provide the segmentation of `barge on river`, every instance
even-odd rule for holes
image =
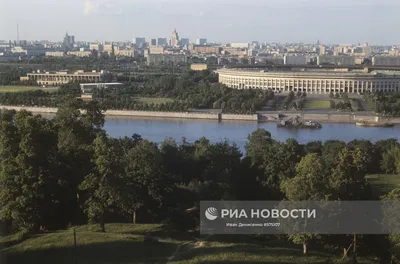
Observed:
[[[357,127],[358,126],[369,127],[393,127],[394,125],[393,123],[385,122],[368,121],[358,121],[360,122],[356,122]]]
[[[321,129],[322,127],[323,126],[319,123],[311,121],[307,121],[305,122],[301,121],[299,117],[295,117],[287,120],[283,119],[282,118],[278,120],[277,125],[277,127],[292,128],[300,128],[317,129]]]

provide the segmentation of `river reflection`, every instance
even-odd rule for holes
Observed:
[[[393,138],[400,139],[400,127],[385,128],[383,127],[359,127],[354,124],[323,123],[323,127],[319,130],[305,129],[293,129],[277,128],[276,123],[258,123],[250,121],[224,121],[220,122],[212,120],[178,119],[168,119],[129,117],[106,117],[105,128],[108,134],[114,137],[130,136],[135,133],[139,134],[144,138],[157,142],[161,142],[167,137],[171,137],[179,142],[184,136],[190,143],[204,136],[213,142],[222,141],[226,139],[230,142],[235,142],[243,152],[248,135],[256,129],[261,128],[268,130],[274,139],[284,141],[289,138],[293,138],[302,143],[318,140],[324,141],[332,139],[342,140],[347,142],[356,139],[367,139],[373,142],[383,139]]]

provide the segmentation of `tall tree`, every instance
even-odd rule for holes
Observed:
[[[330,170],[335,164],[337,160],[337,157],[339,153],[342,149],[346,147],[346,143],[342,141],[336,140],[328,140],[326,141],[325,141],[323,146],[322,153],[323,160],[325,164],[327,169]]]
[[[316,153],[311,153],[302,158],[296,167],[296,174],[294,178],[288,178],[283,180],[281,184],[282,189],[288,199],[294,201],[299,201],[312,200],[316,201],[327,200],[329,197],[329,192],[328,181],[325,172],[324,165],[321,158]],[[287,237],[294,243],[303,245],[303,253],[307,255],[308,245],[309,241],[320,237],[319,236],[308,234],[294,234]]]
[[[382,154],[381,167],[382,171],[383,171],[386,173],[396,173],[397,169],[397,165],[399,162],[397,161],[400,161],[400,148],[393,146],[391,146],[386,152]]]
[[[84,219],[81,211],[79,208],[83,201],[79,197],[85,195],[79,191],[78,187],[85,177],[92,172],[93,162],[93,148],[92,144],[98,133],[101,132],[104,121],[104,116],[102,112],[102,108],[96,103],[86,104],[70,96],[66,96],[64,103],[60,105],[56,114],[54,120],[58,133],[58,140],[57,144],[60,156],[62,168],[60,172],[68,182],[71,191],[69,207],[65,210],[71,214],[71,222],[78,224],[83,223]]]
[[[248,141],[247,141],[245,146],[246,152],[246,156],[250,158],[252,161],[253,165],[260,166],[263,162],[263,156],[271,147],[274,141],[271,137],[271,134],[267,131],[263,129],[258,129],[252,133],[248,136]]]
[[[165,170],[163,165],[163,161],[161,153],[156,144],[152,143],[147,140],[142,140],[133,148],[128,152],[124,159],[124,179],[123,202],[123,206],[124,210],[132,215],[132,222],[136,224],[137,211],[143,208],[145,208],[150,211],[161,206],[163,198],[173,187],[173,183],[169,175],[165,175]]]
[[[296,201],[311,200],[328,200],[330,189],[329,191],[328,181],[324,167],[324,165],[321,157],[314,153],[311,153],[302,158],[300,162],[296,165],[296,173],[294,178],[289,178],[282,180],[281,187],[286,196],[290,200]]]
[[[365,177],[370,159],[366,153],[359,149],[351,150],[348,148],[344,148],[339,153],[335,167],[332,169],[332,173],[330,177],[330,184],[333,189],[333,198],[341,200],[353,200],[366,199],[370,198],[370,188],[366,181]]]
[[[63,192],[64,180],[58,177],[59,163],[57,149],[57,134],[51,120],[46,119],[39,116],[34,116],[30,113],[25,111],[20,111],[15,116],[13,121],[11,120],[12,116],[6,113],[2,116],[2,128],[5,134],[1,133],[0,134],[11,136],[7,141],[8,147],[2,146],[2,150],[3,162],[8,162],[2,164],[1,180],[2,186],[0,197],[2,206],[0,215],[3,219],[12,220],[17,227],[34,230],[41,224],[50,226],[59,219],[57,214],[61,212],[59,206],[64,203],[62,194]],[[1,142],[5,143],[6,141],[3,137]]]
[[[87,175],[79,186],[80,190],[85,191],[87,198],[85,202],[85,211],[87,212],[88,218],[92,221],[100,221],[100,231],[105,233],[105,215],[114,208],[120,206],[123,200],[122,197],[122,190],[124,185],[123,181],[123,170],[121,157],[122,153],[121,149],[117,144],[113,144],[113,141],[103,134],[99,134],[93,143],[94,152],[93,163],[95,166],[92,171],[92,172]]]
[[[374,145],[368,140],[354,140],[348,143],[348,147],[353,150],[358,148],[362,151],[369,157],[370,161],[368,165],[367,166],[367,171],[370,173],[379,173],[380,171],[379,160],[380,162],[380,154],[376,149]]]

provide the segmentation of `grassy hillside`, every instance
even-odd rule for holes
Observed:
[[[107,224],[105,233],[98,232],[98,225],[89,225],[76,227],[77,250],[74,250],[74,243],[73,228],[55,232],[36,235],[20,243],[13,243],[9,238],[7,243],[11,246],[2,250],[2,259],[1,263],[13,264],[14,263],[74,263],[75,255],[79,263],[132,263],[132,261],[139,262],[165,262],[170,255],[174,252],[179,244],[184,242],[183,237],[179,240],[169,237],[164,237],[165,233],[161,229],[159,225],[138,225],[134,226],[129,224]],[[159,237],[159,242],[145,242],[144,238],[147,233]]]
[[[350,263],[340,260],[340,254],[335,255],[312,252],[306,257],[302,255],[301,247],[297,245],[291,245],[285,242],[275,243],[264,245],[259,245],[247,242],[234,242],[201,241],[194,237],[192,233],[170,232],[157,225],[106,224],[106,233],[98,233],[98,225],[88,225],[76,227],[77,249],[74,248],[73,228],[60,231],[34,235],[26,239],[20,234],[0,238],[0,242],[4,246],[1,252],[0,263],[17,264],[83,263],[87,264],[124,263],[255,263],[281,263],[288,264],[307,263],[311,264],[334,263]],[[146,239],[149,235],[158,239],[158,242]],[[365,264],[372,264],[375,262],[361,261]]]

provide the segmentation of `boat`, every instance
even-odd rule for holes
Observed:
[[[277,127],[295,128],[298,127],[297,125],[293,124],[293,122],[285,120],[278,120],[277,125]]]
[[[318,129],[322,128],[322,124],[311,121],[303,122],[302,123],[299,119],[299,117],[295,117],[288,120],[280,119],[279,119],[277,123],[277,127],[294,128],[303,128]]]
[[[358,121],[360,122],[356,122],[356,126],[371,127],[392,127],[395,125],[392,123],[387,122],[367,121]]]
[[[301,127],[305,128],[320,129],[322,128],[322,125],[319,123],[311,121],[306,121],[308,122],[304,122]]]

